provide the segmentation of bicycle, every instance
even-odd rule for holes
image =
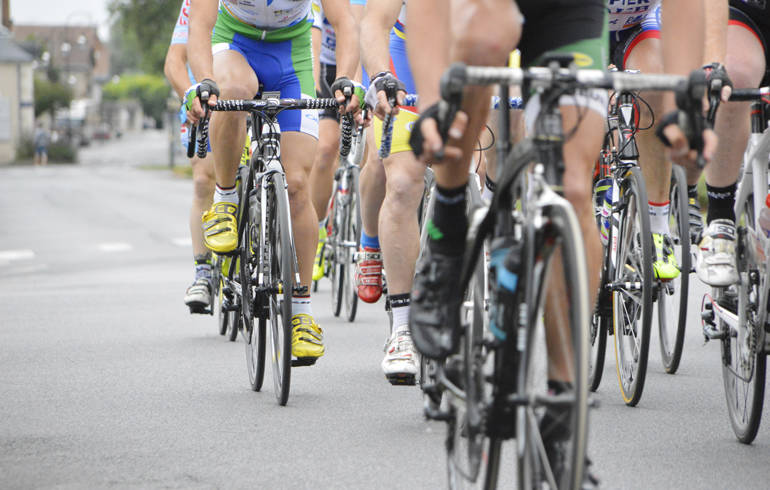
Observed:
[[[623,400],[629,406],[636,406],[641,398],[646,376],[654,303],[658,311],[657,319],[662,360],[666,373],[675,374],[681,359],[686,323],[690,265],[689,223],[687,219],[687,202],[686,179],[683,169],[673,164],[669,194],[671,203],[670,224],[670,245],[678,262],[680,273],[675,279],[664,281],[654,276],[652,261],[654,254],[645,182],[638,164],[639,155],[635,138],[636,131],[650,129],[654,121],[646,128],[638,128],[640,97],[632,92],[624,91],[617,94],[608,114],[608,129],[596,174],[594,201],[600,233],[606,236],[599,296],[592,318],[590,341],[591,347],[589,381],[591,392],[597,389],[602,378],[607,336],[613,334],[617,374]]]
[[[476,212],[469,225],[468,240],[460,285],[464,290],[471,284],[485,240],[489,242],[489,326],[486,330],[476,322],[466,323],[461,334],[459,352],[447,359],[446,366],[461,366],[457,370],[438,365],[435,388],[447,395],[447,407],[427,407],[427,416],[448,422],[446,449],[450,487],[472,485],[479,481],[486,488],[496,488],[499,471],[502,440],[516,438],[515,456],[518,488],[541,488],[544,482],[552,488],[580,488],[583,482],[587,431],[588,397],[588,347],[590,310],[587,291],[588,282],[582,236],[572,206],[557,193],[563,169],[561,150],[564,139],[557,100],[562,93],[586,87],[622,90],[658,89],[673,90],[686,80],[682,77],[658,75],[633,76],[592,70],[576,71],[558,66],[567,61],[563,55],[552,58],[548,68],[516,69],[454,65],[442,78],[442,103],[457,109],[464,85],[500,84],[502,96],[507,96],[508,86],[524,82],[540,92],[542,104],[533,135],[510,150],[507,141],[498,141],[498,151],[504,157],[496,192],[487,212]],[[546,279],[552,257],[559,251],[564,265],[555,281],[570,286],[566,292],[569,320],[569,343],[573,353],[569,362],[574,388],[559,395],[544,394],[545,373],[535,360],[543,345],[536,340],[545,300]],[[555,473],[548,459],[538,425],[539,413],[546,408],[568,414],[568,436],[565,442],[564,471]],[[503,109],[500,134],[507,134],[508,111]]]
[[[733,431],[740,442],[750,444],[756,437],[762,413],[765,386],[767,354],[770,350],[768,343],[768,300],[770,293],[768,278],[770,271],[770,240],[759,224],[760,211],[765,207],[765,198],[768,194],[768,158],[770,154],[770,131],[767,127],[770,116],[768,101],[770,88],[733,90],[730,101],[752,101],[751,120],[751,134],[744,157],[742,171],[737,188],[735,206],[737,240],[736,257],[739,279],[738,283],[727,287],[716,288],[704,295],[701,311],[705,340],[719,340],[721,345],[722,372],[729,417]]]
[[[360,164],[363,158],[365,146],[364,130],[363,126],[354,129],[353,118],[348,115],[342,117],[339,167],[334,174],[334,188],[331,200],[331,211],[328,224],[327,239],[324,250],[326,268],[332,284],[331,298],[333,316],[340,316],[344,305],[346,319],[351,323],[356,318],[358,299],[355,277],[356,260],[360,243],[361,221],[359,186]]]
[[[239,233],[238,246],[230,255],[237,259],[231,260],[230,277],[235,277],[235,267],[238,263],[238,282],[233,280],[233,290],[240,298],[242,330],[246,343],[247,369],[252,390],[259,392],[263,384],[268,321],[275,397],[281,406],[288,402],[292,366],[306,366],[314,363],[315,359],[293,359],[291,353],[292,328],[291,324],[292,310],[291,298],[294,293],[303,293],[305,289],[298,286],[300,282],[291,226],[286,179],[281,161],[280,144],[280,127],[275,117],[283,110],[336,108],[339,104],[335,99],[280,99],[279,92],[263,92],[258,100],[218,100],[215,106],[206,106],[207,110],[249,112],[251,120],[251,157],[248,166],[239,167],[243,200],[239,203],[237,220]],[[197,151],[199,155],[206,150],[208,135],[208,119],[204,118],[198,126]],[[194,132],[190,139],[197,140]]]

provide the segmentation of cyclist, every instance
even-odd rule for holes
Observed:
[[[385,192],[378,218],[378,227],[388,285],[388,297],[392,310],[392,327],[381,366],[386,377],[393,384],[413,384],[419,368],[408,324],[411,287],[414,275],[414,267],[419,251],[419,232],[417,212],[424,188],[425,165],[417,161],[408,144],[410,127],[418,117],[414,108],[401,105],[406,92],[415,93],[405,42],[406,18],[406,2],[402,0],[369,0],[362,24],[361,36],[363,64],[368,73],[372,75],[366,97],[367,104],[373,107],[376,118],[373,127],[376,151],[381,144],[382,126],[380,119],[389,113],[394,116],[390,157],[384,158]],[[370,242],[372,238],[365,235],[361,239],[365,255],[359,270],[359,278],[376,273],[379,280],[380,274],[363,261],[371,260],[377,245]],[[369,189],[362,185],[362,200],[367,202],[380,197],[369,195]],[[365,295],[366,289],[359,287],[359,294],[366,302],[377,298]],[[395,99],[400,104],[392,108],[387,98]],[[364,230],[371,229],[369,223],[364,222]],[[371,285],[360,279],[364,287]],[[372,218],[364,213],[363,220]]]
[[[736,187],[743,155],[750,132],[750,104],[732,102],[720,106],[716,119],[715,129],[720,139],[713,163],[705,169],[708,200],[707,225],[696,251],[696,273],[703,282],[712,286],[725,286],[735,283],[738,279],[735,255],[736,239],[734,210]],[[768,69],[770,57],[770,7],[766,2],[731,0],[729,4],[729,22],[727,7],[707,10],[708,26],[714,31],[719,32],[726,41],[707,43],[705,61],[716,67],[724,64],[736,87],[758,87],[770,83]]]
[[[205,246],[200,221],[201,215],[211,206],[214,189],[214,178],[213,157],[199,158],[195,155],[190,161],[193,177],[193,197],[189,218],[194,264],[194,282],[186,290],[184,301],[192,313],[204,313],[209,306],[213,289],[212,281],[212,254]],[[187,52],[190,0],[183,0],[165,60],[164,73],[177,95],[183,100],[186,88],[195,82],[187,64]],[[186,152],[189,132],[187,114],[183,103],[180,112],[182,146]]]
[[[323,249],[326,238],[326,216],[333,185],[334,172],[336,168],[340,136],[338,111],[331,109],[319,112],[319,129],[318,146],[310,176],[311,194],[312,202],[319,220],[319,238],[313,270],[312,280],[316,281],[322,278],[324,273],[323,256]],[[336,78],[336,36],[333,26],[325,15],[320,0],[313,0],[312,6],[314,18],[313,27],[313,46],[315,78],[318,97],[333,97],[330,88]],[[350,0],[351,9],[357,24],[361,21],[366,0]]]
[[[439,233],[429,237],[425,262],[419,263],[412,294],[410,325],[415,343],[421,354],[442,359],[456,350],[461,294],[456,287],[461,269],[467,225],[465,216],[464,189],[468,174],[466,166],[480,128],[486,119],[490,90],[475,87],[464,94],[463,110],[450,124],[448,145],[444,146],[436,128],[439,79],[449,60],[449,52],[456,59],[478,65],[504,65],[509,51],[518,43],[524,66],[536,63],[543,53],[555,50],[575,54],[578,67],[603,69],[606,65],[607,31],[606,4],[602,1],[547,1],[521,0],[515,4],[507,0],[465,2],[456,12],[441,8],[439,0],[409,3],[408,15],[413,22],[426,23],[432,27],[413,31],[409,39],[410,56],[423,62],[413,66],[420,97],[420,117],[413,130],[412,147],[429,160],[443,147],[444,159],[434,164],[438,198],[432,220]],[[574,134],[564,145],[563,157],[565,165],[563,193],[575,209],[585,240],[588,271],[600,270],[601,245],[596,229],[591,201],[591,170],[602,143],[607,102],[606,92],[594,90],[560,98],[565,134]],[[546,338],[549,355],[549,390],[556,393],[570,390],[573,377],[569,367],[570,354],[560,340],[569,336],[563,302],[565,284],[549,284],[545,314]],[[558,450],[560,435],[570,433],[562,413],[550,408],[541,422],[541,430],[549,457],[552,461]],[[688,49],[671,50],[666,58],[666,69],[673,65],[678,73],[690,73],[686,57],[701,51],[703,42],[696,36],[690,36]],[[677,15],[687,14],[692,31],[703,30],[697,19],[703,14],[699,0],[675,1]],[[685,136],[677,127],[670,124],[663,128],[677,158],[691,157]],[[589,274],[589,287],[595,302],[599,274]],[[715,143],[710,134],[706,158]],[[450,39],[450,19],[453,32],[458,34],[457,39]],[[665,108],[674,108],[673,98],[666,101]]]
[[[219,96],[225,99],[250,99],[258,93],[260,82],[267,91],[280,91],[282,97],[307,98],[314,96],[310,34],[312,19],[310,0],[274,0],[266,5],[232,0],[193,0],[188,51],[192,71],[201,82],[190,93],[190,105],[194,121],[204,116],[200,95],[210,95],[208,103],[214,105]],[[299,358],[319,358],[324,352],[322,331],[313,318],[308,286],[311,282],[313,259],[317,243],[317,218],[311,203],[308,180],[318,133],[318,117],[313,111],[284,111],[277,116],[282,132],[282,161],[286,174],[301,286],[305,288],[304,294],[292,297],[292,354]],[[212,208],[202,216],[205,244],[215,252],[228,253],[236,248],[238,238],[236,217],[238,202],[235,180],[242,142],[245,135],[245,119],[235,113],[217,112],[212,116],[212,147],[215,157],[216,185]],[[354,93],[347,102],[342,90],[353,92],[354,86],[352,80],[358,61],[358,34],[347,0],[323,0],[324,9],[338,36],[339,44],[337,61],[338,77],[331,88],[340,103],[340,111],[357,110],[360,98]]]

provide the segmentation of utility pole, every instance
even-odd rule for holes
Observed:
[[[11,24],[12,26],[10,15],[10,0],[2,0],[2,25],[9,30],[11,30]]]

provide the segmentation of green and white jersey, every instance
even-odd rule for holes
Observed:
[[[237,21],[262,31],[271,31],[296,25],[309,19],[311,0],[220,0],[220,11],[226,12]]]

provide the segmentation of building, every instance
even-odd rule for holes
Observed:
[[[110,52],[108,46],[99,39],[96,26],[82,25],[25,25],[14,23],[12,29],[14,40],[39,59],[37,69],[44,72],[53,68],[59,75],[60,81],[71,85],[75,99],[89,98],[98,102],[101,98],[100,87],[110,79]]]
[[[12,162],[16,159],[16,150],[23,137],[32,137],[34,129],[34,57],[14,42],[7,28],[0,26],[0,164],[6,164]]]

